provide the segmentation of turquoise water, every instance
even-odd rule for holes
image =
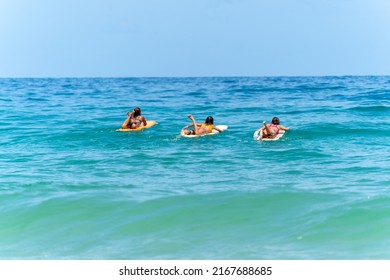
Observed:
[[[0,259],[390,259],[390,77],[365,77],[178,78],[48,79],[0,79]],[[200,123],[211,114],[216,123],[229,125],[228,131],[214,136],[195,138],[179,137],[180,129],[189,123],[187,116],[190,112]],[[270,121],[273,116],[279,116],[282,125],[292,128],[280,141],[256,142],[251,137],[263,120]],[[119,133],[115,131],[126,117],[126,112],[136,106],[141,107],[145,118],[159,122],[153,128],[135,133]]]

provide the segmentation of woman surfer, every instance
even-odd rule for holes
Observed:
[[[188,118],[192,121],[192,124],[187,126],[183,128],[182,133],[186,135],[202,135],[212,133],[213,130],[217,130],[218,132],[222,132],[222,130],[215,126],[214,126],[213,122],[213,118],[212,116],[208,116],[205,121],[205,123],[201,123],[197,124],[193,116],[188,114]],[[192,126],[195,128],[192,130],[188,130],[189,126],[190,127]]]
[[[145,127],[147,124],[147,122],[145,118],[141,113],[141,109],[138,107],[137,107],[130,113],[131,112],[127,112],[128,117],[127,118],[123,123],[121,128],[124,129],[134,129],[138,128],[143,124]]]
[[[267,125],[265,121],[263,121],[263,127],[260,128],[259,131],[262,130],[262,137],[265,138],[275,138],[282,130],[283,132],[282,133],[289,130],[290,129],[281,125],[278,117],[274,117],[271,122],[272,123]]]

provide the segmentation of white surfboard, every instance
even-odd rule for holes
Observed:
[[[198,137],[203,136],[219,134],[220,132],[214,129],[213,130],[211,133],[200,135],[187,135],[183,133],[184,127],[181,131],[180,135],[184,137],[190,138],[194,137]],[[228,126],[226,125],[217,125],[216,127],[221,130],[224,131],[228,129]]]
[[[277,137],[271,138],[263,138],[263,132],[262,134],[263,128],[259,129],[261,130],[256,130],[253,135],[253,137],[255,140],[264,141],[273,141],[278,140],[284,135],[284,131],[281,130],[276,136]]]

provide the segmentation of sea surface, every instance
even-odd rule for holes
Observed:
[[[339,77],[257,77],[177,78],[84,78],[40,79],[0,79],[0,259],[143,259],[182,259],[189,260],[220,259],[299,259],[390,259],[390,76],[343,76]],[[199,123],[212,114],[216,124],[229,125],[228,131],[217,135],[195,138],[179,137],[181,128],[190,123],[187,114],[192,114]],[[263,120],[269,121],[278,115],[282,125],[291,128],[280,141],[261,142],[253,139],[253,132],[260,127]],[[125,133],[115,132],[126,118],[126,113],[137,106],[141,107],[145,119],[158,121],[156,126],[139,132]]]

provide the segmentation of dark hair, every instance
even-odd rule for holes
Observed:
[[[205,125],[206,124],[212,125],[213,124],[213,120],[214,121],[212,116],[208,116],[205,121]]]
[[[139,107],[135,107],[134,110],[134,117],[140,116],[141,114],[141,109]]]
[[[279,118],[278,117],[274,117],[272,120],[272,124],[279,125],[280,123]]]

